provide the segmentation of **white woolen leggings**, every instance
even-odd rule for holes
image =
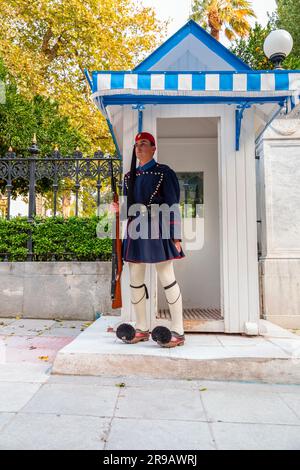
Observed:
[[[183,322],[182,299],[180,288],[175,278],[174,269],[172,260],[168,260],[163,262],[155,263],[157,273],[162,286],[164,288],[174,283],[175,284],[164,290],[170,311],[171,317],[171,330],[180,334],[184,334]],[[134,305],[134,310],[136,318],[136,328],[145,331],[149,329],[146,317],[146,291],[144,283],[146,263],[135,263],[129,262],[130,279],[131,301]]]

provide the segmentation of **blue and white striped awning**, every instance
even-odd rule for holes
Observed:
[[[207,96],[256,97],[289,96],[293,95],[295,100],[299,99],[300,85],[300,70],[272,70],[252,71],[241,72],[231,71],[209,72],[176,72],[170,71],[166,72],[98,71],[92,72],[90,83],[92,90],[92,97],[108,97],[113,95],[174,96]]]
[[[274,104],[278,109],[274,112],[274,107],[266,111],[264,122],[264,130],[284,106],[287,114],[300,105],[300,70],[222,71],[193,72],[157,71],[93,71],[91,76],[85,68],[85,74],[92,90],[92,99],[106,118],[113,137],[114,130],[107,111],[107,106],[132,104],[138,108],[147,104],[177,104],[224,103],[236,105],[236,150],[239,150],[239,136],[244,109],[254,104],[264,105],[268,106]]]

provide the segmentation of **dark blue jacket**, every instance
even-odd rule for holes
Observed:
[[[143,209],[146,210],[146,206],[151,211],[151,205],[167,204],[169,207],[173,206],[167,219],[169,226],[170,238],[161,238],[161,224],[159,239],[151,238],[151,233],[149,239],[132,239],[128,233],[128,227],[134,218],[140,215],[139,210],[133,217],[130,212],[127,224],[126,238],[123,241],[123,258],[128,261],[139,262],[158,262],[172,259],[181,258],[185,256],[182,249],[179,253],[173,240],[178,240],[182,241],[180,208],[179,204],[180,200],[180,188],[177,176],[174,170],[167,165],[159,163],[158,164],[154,158],[142,166],[138,166],[136,170],[136,177],[134,191],[134,197],[135,203],[139,203],[143,205]],[[123,186],[123,195],[127,196],[128,185],[130,180],[130,171],[124,175]],[[120,218],[124,220],[128,214],[123,206],[121,209]]]

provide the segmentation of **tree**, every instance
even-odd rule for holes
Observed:
[[[230,40],[236,37],[243,37],[247,36],[251,28],[247,18],[256,17],[256,16],[251,6],[251,2],[244,0],[193,0],[191,18],[197,22],[205,29],[209,29],[210,34],[216,39],[219,40],[220,32],[224,29],[225,36]]]
[[[230,50],[255,70],[270,70],[274,68],[273,64],[266,56],[263,49],[265,39],[272,30],[282,27],[278,16],[278,11],[268,15],[268,23],[264,28],[258,23],[256,22],[254,27],[250,32],[249,36],[245,39],[244,38],[238,39],[232,43]],[[300,68],[300,57],[294,51],[298,46],[296,40],[292,53],[282,62],[282,66],[287,69],[296,69]]]
[[[300,69],[300,30],[299,26],[300,22],[300,0],[277,0],[277,14],[278,18],[277,23],[277,27],[282,29],[286,29],[291,35],[293,39],[293,48],[290,54],[284,62],[285,68],[296,69]]]
[[[54,144],[58,145],[62,153],[68,153],[73,150],[78,146],[85,150],[89,149],[87,140],[75,129],[71,126],[69,118],[60,114],[59,103],[54,99],[40,95],[36,95],[31,98],[25,97],[18,89],[17,83],[15,79],[5,66],[2,59],[0,57],[0,78],[5,90],[5,98],[4,102],[0,104],[0,155],[5,154],[11,145],[16,153],[22,153],[30,146],[33,135],[36,131],[38,138],[38,143],[42,154],[49,153],[53,150]]]
[[[68,117],[60,115],[58,103],[52,99],[37,95],[30,99],[23,96],[19,91],[15,80],[3,64],[3,60],[0,59],[0,80],[5,86],[5,98],[4,102],[0,104],[0,156],[5,154],[11,145],[16,154],[24,154],[30,145],[32,140],[33,134],[37,130],[39,147],[42,155],[49,154],[53,150],[54,144],[58,145],[62,154],[68,154],[79,145],[83,149],[88,150],[88,141],[75,129],[70,124]],[[26,197],[28,192],[28,182],[22,178],[17,178],[14,182],[12,189],[12,196],[14,199],[19,195]],[[44,194],[52,189],[51,183],[47,179],[37,180],[36,189],[37,194]],[[6,182],[0,177],[0,192],[5,193]],[[62,198],[66,197],[64,193]]]
[[[100,142],[103,150],[113,150],[112,143],[105,120],[90,99],[90,91],[83,73],[84,67],[93,70],[119,70],[132,68],[148,53],[158,45],[166,32],[167,22],[160,22],[156,19],[153,9],[145,8],[131,0],[37,0],[30,2],[26,0],[0,0],[0,55],[16,81],[18,90],[29,99],[36,95],[54,99],[59,103],[60,113],[70,118],[70,124],[88,140],[93,150],[99,147]]]
[[[248,37],[235,40],[232,44],[229,49],[252,68],[255,70],[264,70],[273,69],[273,65],[271,61],[267,58],[263,50],[264,41],[267,36],[274,28],[274,23],[275,19],[274,16],[270,18],[267,24],[264,28],[258,23],[256,22],[254,27],[251,29]]]

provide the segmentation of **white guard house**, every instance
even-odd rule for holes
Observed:
[[[185,331],[259,334],[260,305],[258,267],[255,153],[255,144],[271,121],[282,111],[289,113],[299,104],[300,70],[272,70],[254,71],[209,34],[194,21],[190,20],[132,71],[103,71],[85,72],[92,91],[92,99],[106,119],[118,153],[123,162],[123,174],[129,171],[135,135],[142,130],[150,132],[155,136],[157,144],[156,161],[170,165],[176,172],[181,186],[181,204],[188,201],[190,210],[182,213],[182,244],[186,257],[174,262],[176,277],[181,287],[183,302]],[[151,329],[157,325],[169,325],[170,319],[163,291],[158,279],[154,265],[147,265],[145,281],[149,292],[148,311]],[[134,314],[130,300],[128,265],[123,263],[121,321],[135,321]],[[200,212],[194,209],[200,204]]]

